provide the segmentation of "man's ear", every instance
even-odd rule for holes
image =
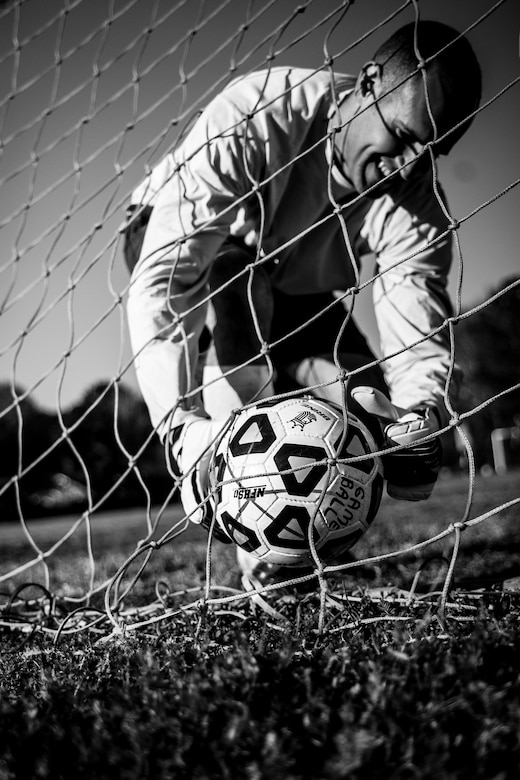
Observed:
[[[370,95],[375,98],[379,96],[380,92],[382,73],[382,64],[371,61],[364,65],[359,74],[356,86],[356,91],[360,96],[364,98]]]

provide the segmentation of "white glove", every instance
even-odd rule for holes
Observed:
[[[392,498],[414,501],[427,499],[431,494],[440,469],[442,454],[441,446],[437,437],[425,442],[421,440],[440,429],[434,408],[420,407],[414,410],[407,410],[395,405],[380,391],[371,387],[360,386],[352,389],[351,395],[364,411],[378,419],[382,426],[385,443],[389,447],[418,443],[382,457],[384,475],[387,482],[387,492]]]
[[[182,478],[181,487],[181,502],[186,515],[192,523],[203,525],[208,531],[211,526],[214,509],[214,500],[209,491],[209,465],[216,445],[225,426],[225,423],[205,418],[200,418],[188,421],[174,431],[172,446],[172,454],[176,462],[179,474]],[[229,538],[214,525],[213,534],[218,540],[229,542]]]

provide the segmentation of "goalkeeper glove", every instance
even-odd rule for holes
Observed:
[[[182,478],[180,490],[183,509],[191,522],[201,525],[208,531],[212,530],[213,536],[223,542],[230,543],[230,538],[213,523],[214,509],[214,499],[209,490],[209,466],[216,444],[223,429],[223,423],[205,418],[195,418],[173,429],[170,439],[173,458],[176,464],[177,476]]]
[[[434,408],[420,407],[413,410],[407,410],[396,406],[379,390],[369,387],[360,386],[352,389],[351,394],[354,399],[367,413],[376,417],[382,426],[385,443],[389,448],[398,445],[413,445],[382,456],[384,476],[387,481],[387,492],[392,498],[413,501],[424,500],[430,496],[438,476],[442,458],[441,442],[436,437],[426,441],[422,440],[440,428]]]

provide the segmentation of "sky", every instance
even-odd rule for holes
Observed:
[[[265,66],[269,55],[275,64],[320,67],[326,51],[333,55],[336,71],[356,74],[378,46],[396,28],[414,19],[414,4],[396,0],[360,0],[350,5],[339,0],[144,0],[14,0],[0,4],[0,306],[0,382],[13,383],[45,410],[64,409],[77,402],[92,384],[120,376],[123,383],[136,388],[123,305],[129,278],[123,261],[120,231],[129,194],[149,166],[164,155],[195,111],[209,102],[232,76]],[[455,263],[449,289],[454,301],[460,288],[463,310],[480,303],[508,277],[519,274],[520,185],[497,197],[520,178],[520,83],[500,94],[520,73],[519,45],[520,7],[518,0],[465,0],[419,0],[421,18],[439,19],[463,31],[495,7],[499,7],[467,33],[483,69],[483,104],[490,101],[449,156],[439,161],[439,172],[453,217],[460,221],[459,235],[463,264]],[[375,334],[368,293],[358,296],[356,314],[373,341]],[[374,266],[367,262],[362,274],[371,275]]]

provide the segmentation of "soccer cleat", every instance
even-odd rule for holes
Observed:
[[[273,593],[280,593],[287,594],[289,591],[302,594],[312,592],[317,588],[315,576],[299,582],[291,582],[291,581],[313,573],[313,569],[309,567],[303,568],[293,568],[260,562],[259,566],[248,573],[242,573],[242,583],[246,590],[251,590],[251,584],[256,591],[270,585],[280,585],[280,588],[273,588]]]
[[[273,588],[271,592],[275,594],[294,592],[307,593],[313,591],[317,587],[316,579],[313,577],[300,583],[295,583],[291,586],[285,587],[285,583],[305,575],[312,574],[313,570],[311,566],[296,568],[270,563],[263,561],[244,551],[241,547],[237,547],[237,560],[242,586],[248,592],[261,590],[264,586],[279,584],[280,588]]]

